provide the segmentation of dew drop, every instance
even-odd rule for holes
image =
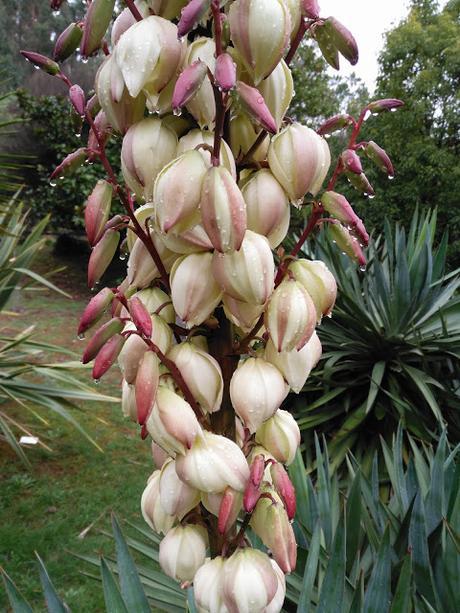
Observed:
[[[369,194],[369,199],[373,199],[375,198],[375,194]]]
[[[388,178],[388,180],[392,181],[393,179],[394,181],[394,175],[389,175]]]
[[[84,333],[80,333],[79,335],[78,333],[78,338],[79,340],[83,340],[85,339],[85,335]]]
[[[52,180],[50,182],[50,186],[53,187],[55,187],[57,185],[56,181]]]
[[[94,384],[97,385],[100,383],[100,379],[94,379]]]
[[[366,265],[361,265],[359,268],[360,271],[365,272],[366,270]]]
[[[86,58],[81,58],[81,60],[83,64],[87,64],[89,60],[89,59],[85,57]]]
[[[173,115],[179,117],[180,117],[182,113],[182,109],[178,107],[173,109]]]

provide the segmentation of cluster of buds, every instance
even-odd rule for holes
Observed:
[[[96,327],[83,355],[83,363],[93,362],[93,376],[97,381],[117,362],[122,374],[122,411],[139,425],[142,438],[150,437],[155,467],[142,496],[141,511],[150,528],[163,535],[158,559],[165,573],[185,586],[192,585],[200,612],[280,612],[285,596],[285,578],[296,566],[296,541],[292,525],[296,507],[295,490],[284,467],[292,463],[300,444],[300,429],[288,409],[290,392],[299,393],[323,353],[315,327],[333,311],[337,289],[335,279],[322,261],[298,257],[310,232],[327,224],[339,247],[362,265],[368,234],[345,197],[333,190],[341,173],[371,194],[358,154],[362,151],[390,176],[394,172],[387,154],[373,142],[355,144],[364,116],[397,107],[398,101],[378,101],[368,105],[358,121],[344,114],[327,121],[317,132],[285,117],[294,93],[289,64],[306,31],[314,36],[327,60],[336,65],[338,52],[354,65],[358,57],[355,39],[335,18],[321,19],[317,1],[304,0],[199,0],[164,2],[157,0],[130,1],[113,23],[110,45],[104,37],[113,15],[115,0],[92,0],[82,22],[69,26],[59,38],[53,59],[24,51],[24,55],[37,66],[68,83],[71,106],[89,125],[88,146],[70,154],[53,174],[65,175],[86,158],[101,160],[108,177],[96,184],[86,203],[85,226],[92,250],[88,268],[88,286],[97,285],[118,249],[128,255],[126,279],[116,288],[102,288],[90,301],[79,322],[79,337]],[[62,72],[59,64],[79,44],[82,57],[104,50],[106,56],[96,76],[96,96],[87,101],[85,93]],[[291,206],[310,208],[310,220],[290,255],[281,246],[290,226]],[[352,125],[352,136],[324,192],[331,161],[326,134]],[[105,144],[114,132],[122,135],[121,169],[127,188],[119,184],[105,153]],[[248,527],[261,539],[266,551],[253,549],[246,531]],[[120,198],[126,214],[111,216],[112,198]]]

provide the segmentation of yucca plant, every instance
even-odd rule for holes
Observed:
[[[316,437],[317,474],[315,481],[305,474],[305,465],[300,452],[290,470],[298,495],[298,508],[295,524],[299,545],[297,570],[287,577],[288,587],[283,611],[335,613],[410,613],[457,612],[460,607],[460,598],[457,586],[460,564],[460,467],[458,461],[459,446],[452,450],[444,432],[435,451],[429,446],[420,446],[408,434],[407,439],[412,454],[405,463],[403,452],[403,431],[400,427],[390,446],[381,441],[387,478],[379,478],[378,454],[374,455],[371,478],[365,477],[353,455],[347,458],[348,475],[341,483],[336,473],[331,475],[327,446],[321,448]],[[113,530],[117,557],[109,559],[87,556],[78,556],[100,569],[107,612],[115,612],[160,610],[170,613],[195,610],[192,589],[180,590],[179,585],[161,573],[158,563],[159,537],[146,527],[128,524],[133,536],[125,539],[114,517]],[[41,577],[49,612],[65,611],[39,559]],[[5,573],[4,579],[13,612],[31,610]],[[135,566],[128,547],[142,562]],[[251,535],[255,547],[261,543]],[[90,571],[89,576],[99,577]]]
[[[340,465],[349,449],[368,467],[379,443],[379,434],[389,441],[400,420],[411,434],[429,443],[446,426],[452,440],[458,439],[460,432],[459,360],[460,354],[460,320],[459,271],[446,272],[447,234],[435,247],[436,211],[420,215],[416,214],[407,233],[398,223],[393,230],[387,223],[383,234],[372,241],[368,251],[369,261],[365,274],[350,265],[348,259],[326,240],[320,238],[316,245],[316,256],[325,261],[336,277],[339,287],[337,303],[331,319],[325,319],[318,332],[323,346],[323,360],[309,379],[302,395],[294,399],[298,422],[307,439],[310,429],[320,428],[330,440],[329,449],[333,468]]]

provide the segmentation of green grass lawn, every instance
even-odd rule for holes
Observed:
[[[56,587],[73,611],[91,612],[104,610],[101,585],[81,573],[85,570],[94,573],[94,569],[74,557],[71,552],[80,554],[113,552],[113,543],[100,533],[101,529],[110,530],[110,511],[114,510],[120,519],[140,520],[140,497],[146,480],[152,469],[148,441],[141,442],[136,426],[122,418],[119,403],[86,403],[72,413],[103,449],[102,454],[61,418],[49,412],[42,413],[48,424],[42,424],[31,415],[15,407],[9,409],[12,415],[21,419],[53,449],[52,453],[36,448],[27,451],[33,470],[26,470],[7,445],[0,441],[0,563],[14,580],[36,611],[44,610],[34,554],[36,550],[45,561]],[[75,337],[75,330],[79,315],[90,296],[82,280],[85,262],[71,261],[67,270],[53,279],[56,284],[72,294],[72,300],[48,291],[21,292],[8,307],[14,314],[9,316],[2,315],[0,327],[19,331],[32,324],[36,325],[37,339],[72,348],[80,353],[84,344]],[[101,382],[97,390],[113,396],[119,396],[119,372],[114,368]],[[48,251],[39,263],[38,271],[42,273],[59,265]],[[5,595],[0,587],[0,610],[6,610]],[[95,525],[82,539],[78,536],[95,520]],[[90,382],[90,371],[81,371],[80,376]]]

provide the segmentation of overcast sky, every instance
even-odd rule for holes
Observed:
[[[360,54],[359,62],[355,67],[351,67],[346,61],[341,58],[341,74],[348,74],[353,71],[363,79],[372,92],[378,71],[377,60],[378,55],[383,45],[383,33],[398,23],[408,12],[409,0],[320,0],[321,16],[333,15],[352,31],[358,43]]]

